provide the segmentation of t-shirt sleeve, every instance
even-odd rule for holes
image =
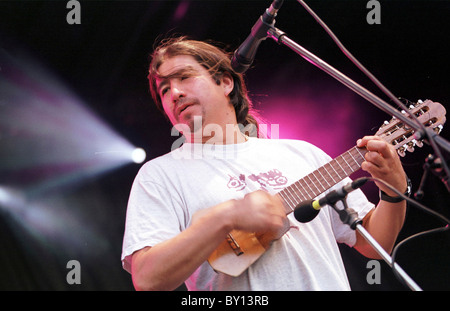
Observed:
[[[330,208],[331,222],[332,222],[333,230],[337,243],[344,243],[351,247],[356,243],[356,234],[355,230],[351,229],[349,225],[343,223],[339,218],[339,214]],[[346,199],[349,208],[351,208],[357,212],[360,219],[363,219],[367,214],[367,213],[375,207],[375,205],[369,201],[361,190],[358,189],[348,194]],[[338,185],[341,187],[350,182],[351,182],[351,178],[346,178]],[[336,204],[336,208],[343,209],[343,205],[340,201]]]
[[[131,190],[128,203],[122,251],[122,264],[124,269],[131,273],[131,255],[138,250],[148,246],[152,246],[169,239],[180,233],[184,228],[185,224],[184,215],[180,207],[181,203],[174,194],[169,191],[169,187],[161,185],[154,179],[150,180],[144,177],[146,175],[142,173],[137,175]]]

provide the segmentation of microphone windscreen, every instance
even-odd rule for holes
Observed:
[[[313,200],[309,200],[299,204],[295,209],[294,212],[294,216],[296,220],[302,223],[306,223],[314,219],[318,214],[320,210],[317,210],[312,207],[312,204]]]

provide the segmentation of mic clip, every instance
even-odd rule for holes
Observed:
[[[356,230],[357,225],[362,224],[362,219],[360,219],[357,212],[353,209],[348,207],[346,199],[345,198],[341,200],[343,204],[344,208],[343,209],[339,209],[333,204],[330,205],[338,214],[341,221],[345,224],[349,225],[352,230]]]
[[[349,225],[352,230],[356,230],[357,225],[362,225],[362,219],[360,219],[358,213],[353,209],[348,207],[347,200],[347,195],[350,191],[345,189],[344,193],[340,193],[336,192],[336,195],[332,195],[327,203],[330,206],[337,212],[341,221],[345,224]],[[359,178],[352,183],[350,187],[354,190],[362,186],[368,179],[366,178]],[[340,201],[344,204],[342,209],[338,209],[335,204]],[[346,185],[343,189],[348,188],[350,186]],[[328,196],[330,196],[331,192]]]

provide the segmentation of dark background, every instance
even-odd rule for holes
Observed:
[[[147,160],[168,152],[175,138],[170,135],[170,126],[153,105],[146,80],[149,58],[155,40],[161,35],[180,33],[199,39],[211,39],[222,43],[231,52],[245,39],[256,20],[269,5],[270,1],[81,1],[81,25],[68,25],[66,1],[0,1],[0,49],[21,61],[21,54],[30,58],[48,71],[117,133],[134,145],[146,149]],[[71,183],[54,184],[38,196],[33,196],[27,210],[44,206],[47,215],[58,216],[51,230],[43,230],[37,222],[31,224],[7,204],[0,204],[0,290],[133,290],[130,275],[122,269],[120,259],[128,192],[140,165],[131,163],[100,174],[90,175]],[[381,1],[381,25],[369,25],[366,21],[367,1],[355,1],[308,1],[309,5],[327,24],[354,55],[362,63],[397,96],[411,100],[430,99],[441,103],[447,107],[450,100],[448,46],[450,31],[450,1]],[[256,106],[268,121],[280,124],[280,136],[311,141],[334,157],[354,146],[357,138],[374,133],[388,116],[288,49],[266,39],[260,47],[253,67],[246,75],[251,96]],[[321,28],[296,1],[286,1],[278,15],[276,25],[298,43],[380,96],[380,92],[347,60]],[[398,263],[424,290],[449,290],[450,235],[446,233],[420,238],[409,243],[398,252]],[[395,278],[386,264],[382,262],[381,285],[370,285],[366,283],[367,261],[346,246],[341,247],[353,290],[407,290]],[[29,142],[6,126],[1,126],[0,140],[2,163],[21,157],[36,157]],[[32,170],[1,165],[0,185],[26,189],[31,179],[34,185],[52,177],[36,168]],[[438,178],[431,174],[425,185],[425,196],[421,202],[432,209],[449,217],[449,194]],[[410,206],[400,240],[420,231],[438,227],[441,223],[422,211]],[[422,166],[426,157],[432,150],[427,145],[401,159],[416,191],[423,172]],[[66,281],[69,260],[78,260],[81,265],[81,284],[69,285]],[[378,193],[372,183],[363,187],[369,198],[376,202]],[[2,109],[17,105],[0,95]],[[74,135],[85,126],[82,120],[73,120],[80,126],[70,133]],[[448,140],[450,131],[445,127],[441,135]],[[11,140],[17,146],[27,147],[10,148]]]

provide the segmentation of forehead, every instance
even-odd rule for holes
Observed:
[[[188,55],[180,55],[166,58],[158,68],[158,75],[163,76],[168,76],[172,75],[177,72],[182,71],[188,68],[199,70],[203,68],[192,56]]]

